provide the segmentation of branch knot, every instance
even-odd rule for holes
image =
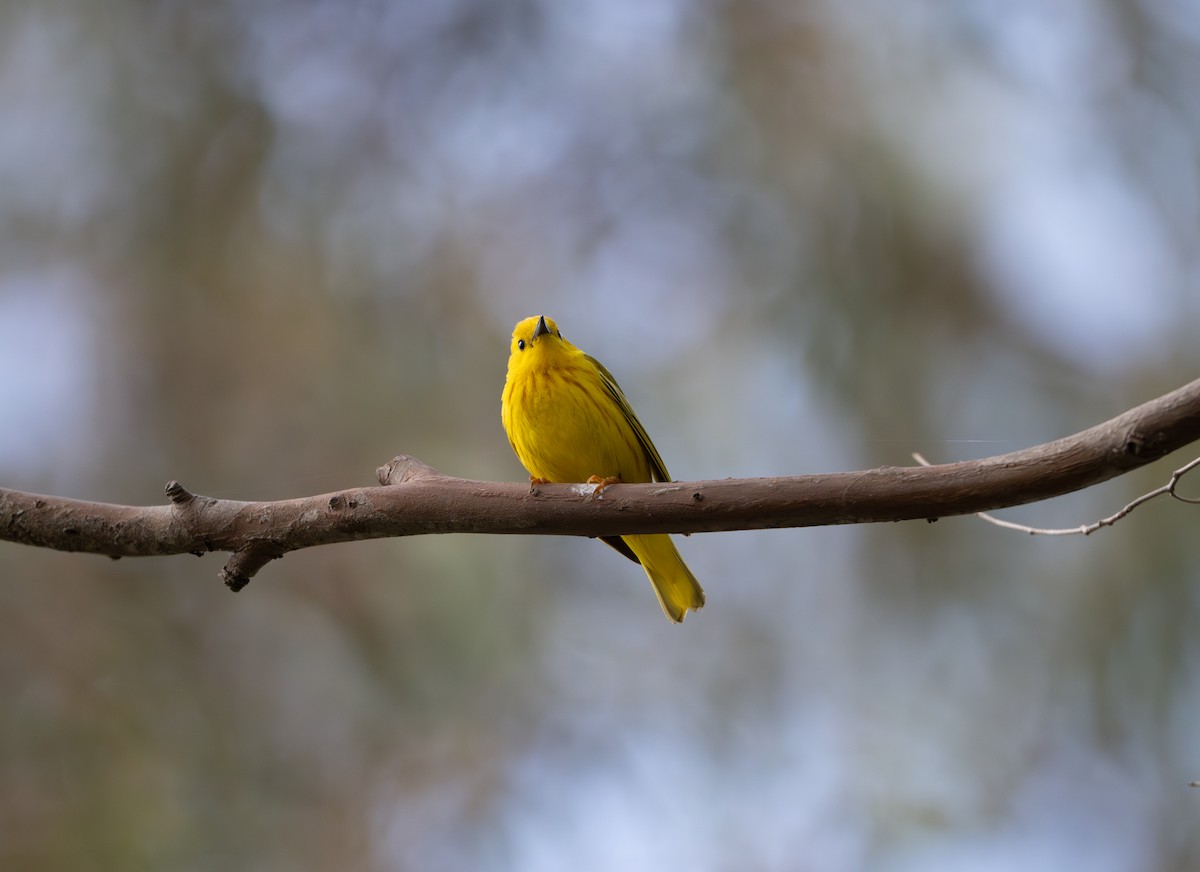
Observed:
[[[405,455],[398,455],[390,461],[377,469],[377,476],[381,486],[398,485],[409,482],[445,478],[445,475],[433,467],[415,458]]]
[[[165,487],[165,493],[174,505],[183,505],[195,500],[195,495],[191,493],[176,480],[170,480]]]

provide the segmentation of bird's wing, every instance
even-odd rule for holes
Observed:
[[[654,481],[667,482],[672,481],[661,457],[613,376],[599,361],[585,354],[588,361],[595,366],[600,375],[606,389],[617,404],[632,428],[645,453]]]

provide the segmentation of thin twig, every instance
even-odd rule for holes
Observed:
[[[1172,473],[1168,483],[1136,498],[1114,514],[1089,524],[1073,528],[1038,528],[1024,525],[998,518],[986,512],[977,512],[975,516],[996,526],[1034,535],[1058,536],[1069,535],[1089,535],[1105,526],[1112,526],[1139,506],[1157,497],[1167,494],[1180,501],[1191,504],[1200,504],[1200,498],[1181,496],[1175,491],[1179,481],[1189,472],[1200,465],[1200,456]],[[918,464],[928,467],[933,465],[917,451],[911,455]]]

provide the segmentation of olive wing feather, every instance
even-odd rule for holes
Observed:
[[[616,403],[632,428],[639,443],[645,453],[654,481],[665,482],[672,481],[661,457],[612,374],[598,361],[589,355],[585,355],[588,361],[595,366],[607,391]]]

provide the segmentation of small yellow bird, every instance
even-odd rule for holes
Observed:
[[[515,325],[502,400],[502,421],[511,445],[534,482],[599,482],[600,488],[616,482],[671,481],[663,461],[614,378],[602,364],[562,338],[554,320],[535,315]],[[667,534],[603,537],[604,542],[644,567],[665,614],[674,622],[682,622],[687,611],[700,609],[705,603],[705,594]]]

